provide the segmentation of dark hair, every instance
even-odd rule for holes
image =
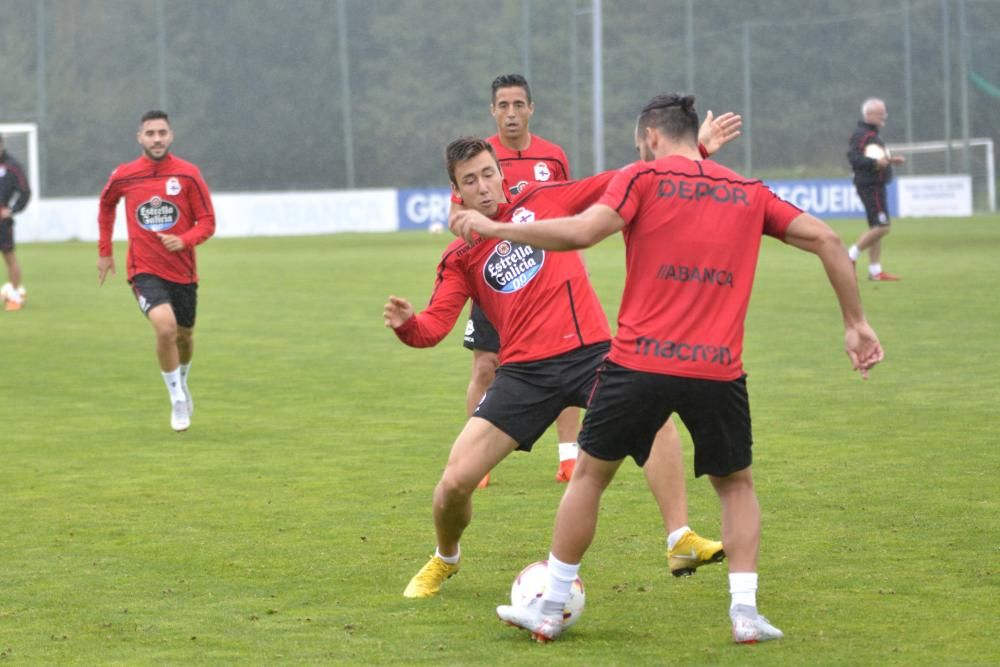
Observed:
[[[140,120],[140,125],[141,125],[150,120],[164,120],[169,124],[169,118],[167,112],[160,110],[149,110],[143,114]]]
[[[495,152],[491,144],[482,138],[473,136],[465,136],[454,140],[447,145],[445,152],[445,161],[450,181],[457,186],[455,175],[455,168],[458,162],[462,162],[472,159],[484,151],[489,152],[499,167]]]
[[[696,141],[698,134],[698,115],[694,108],[695,99],[693,95],[684,96],[674,93],[657,95],[642,109],[637,122],[637,128],[640,133],[649,127],[656,128],[669,138],[677,140],[689,138]]]
[[[528,83],[525,77],[519,74],[507,74],[496,77],[491,84],[491,101],[495,101],[497,91],[502,88],[516,87],[520,87],[524,89],[529,105],[532,100],[530,88]]]

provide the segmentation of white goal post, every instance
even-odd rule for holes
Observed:
[[[888,148],[894,154],[906,156],[911,164],[910,169],[914,167],[913,163],[918,161],[917,156],[926,156],[924,164],[919,165],[913,175],[941,175],[946,170],[941,166],[940,160],[950,148],[956,159],[966,147],[965,140],[940,141],[922,142],[890,144]],[[973,167],[969,175],[973,180],[974,190],[977,182],[982,182],[985,189],[987,207],[990,212],[996,212],[996,177],[993,138],[969,138],[970,162]],[[897,174],[910,173],[905,166],[896,168]],[[983,151],[983,157],[973,159],[978,149]]]

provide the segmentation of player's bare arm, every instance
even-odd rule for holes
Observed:
[[[582,213],[576,216],[537,221],[529,224],[511,224],[497,223],[474,211],[467,211],[457,215],[455,223],[457,233],[470,242],[477,235],[485,237],[499,238],[530,245],[544,249],[560,251],[580,249],[590,247],[623,228],[624,221],[615,210],[605,205],[595,204]]]
[[[109,272],[114,276],[116,273],[115,265],[113,256],[99,256],[97,260],[97,265],[99,286],[103,285]]]
[[[384,307],[383,314],[385,327],[395,329],[399,327],[414,315],[413,307],[409,301],[403,298],[390,296]]]
[[[12,217],[12,209],[4,205],[0,205],[0,219],[7,219]]]
[[[177,252],[182,250],[186,247],[184,241],[178,236],[169,234],[159,233],[158,236],[164,246],[171,252]]]
[[[740,136],[740,129],[742,125],[742,116],[733,112],[727,112],[716,118],[709,109],[699,130],[698,140],[706,149],[710,155],[714,154],[726,144]]]
[[[785,242],[798,248],[816,254],[822,262],[840,305],[845,326],[845,348],[854,369],[860,372],[863,379],[867,379],[869,370],[883,359],[884,353],[877,336],[866,320],[862,307],[854,267],[838,235],[827,225],[813,216],[803,213],[794,219],[786,231]]]

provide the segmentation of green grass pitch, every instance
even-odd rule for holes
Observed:
[[[604,499],[597,538],[582,567],[589,600],[582,621],[554,645],[541,646],[495,619],[519,568],[546,555],[558,497],[554,430],[528,455],[513,455],[495,471],[493,485],[475,496],[475,518],[463,541],[464,567],[435,600],[406,601],[401,590],[433,550],[430,496],[463,417],[470,356],[460,345],[461,325],[434,350],[409,350],[381,325],[381,307],[390,292],[424,305],[446,235],[398,234],[211,241],[199,251],[202,285],[191,386],[198,405],[190,432],[174,435],[149,329],[120,274],[98,290],[93,243],[38,244],[19,247],[30,297],[24,311],[0,314],[0,508],[0,662],[37,665],[154,664],[919,665],[1000,664],[1000,343],[1000,216],[966,220],[902,220],[885,242],[884,265],[904,278],[897,284],[860,283],[867,312],[887,352],[867,383],[849,370],[836,301],[816,258],[765,240],[749,317],[745,357],[754,419],[756,484],[764,512],[759,608],[787,634],[785,640],[747,648],[730,643],[725,566],[709,566],[690,579],[674,580],[667,571],[659,515],[636,466],[626,464]],[[587,252],[588,266],[613,321],[623,278],[623,247],[617,237]],[[718,504],[706,481],[688,477],[691,525],[704,535],[718,536]],[[835,224],[848,242],[862,231],[861,220]]]

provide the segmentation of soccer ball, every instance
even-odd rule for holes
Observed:
[[[444,224],[436,221],[431,223],[428,227],[428,231],[431,233],[437,234],[444,231]]]
[[[12,284],[8,282],[4,284],[0,288],[0,298],[5,302],[9,300],[13,297],[14,289]]]
[[[548,574],[547,561],[538,561],[527,566],[516,576],[511,589],[511,604],[515,606],[524,606],[532,599],[542,597],[547,583]],[[564,609],[563,627],[568,628],[575,624],[579,619],[583,612],[585,604],[585,590],[583,581],[578,576],[572,584],[569,598]]]

